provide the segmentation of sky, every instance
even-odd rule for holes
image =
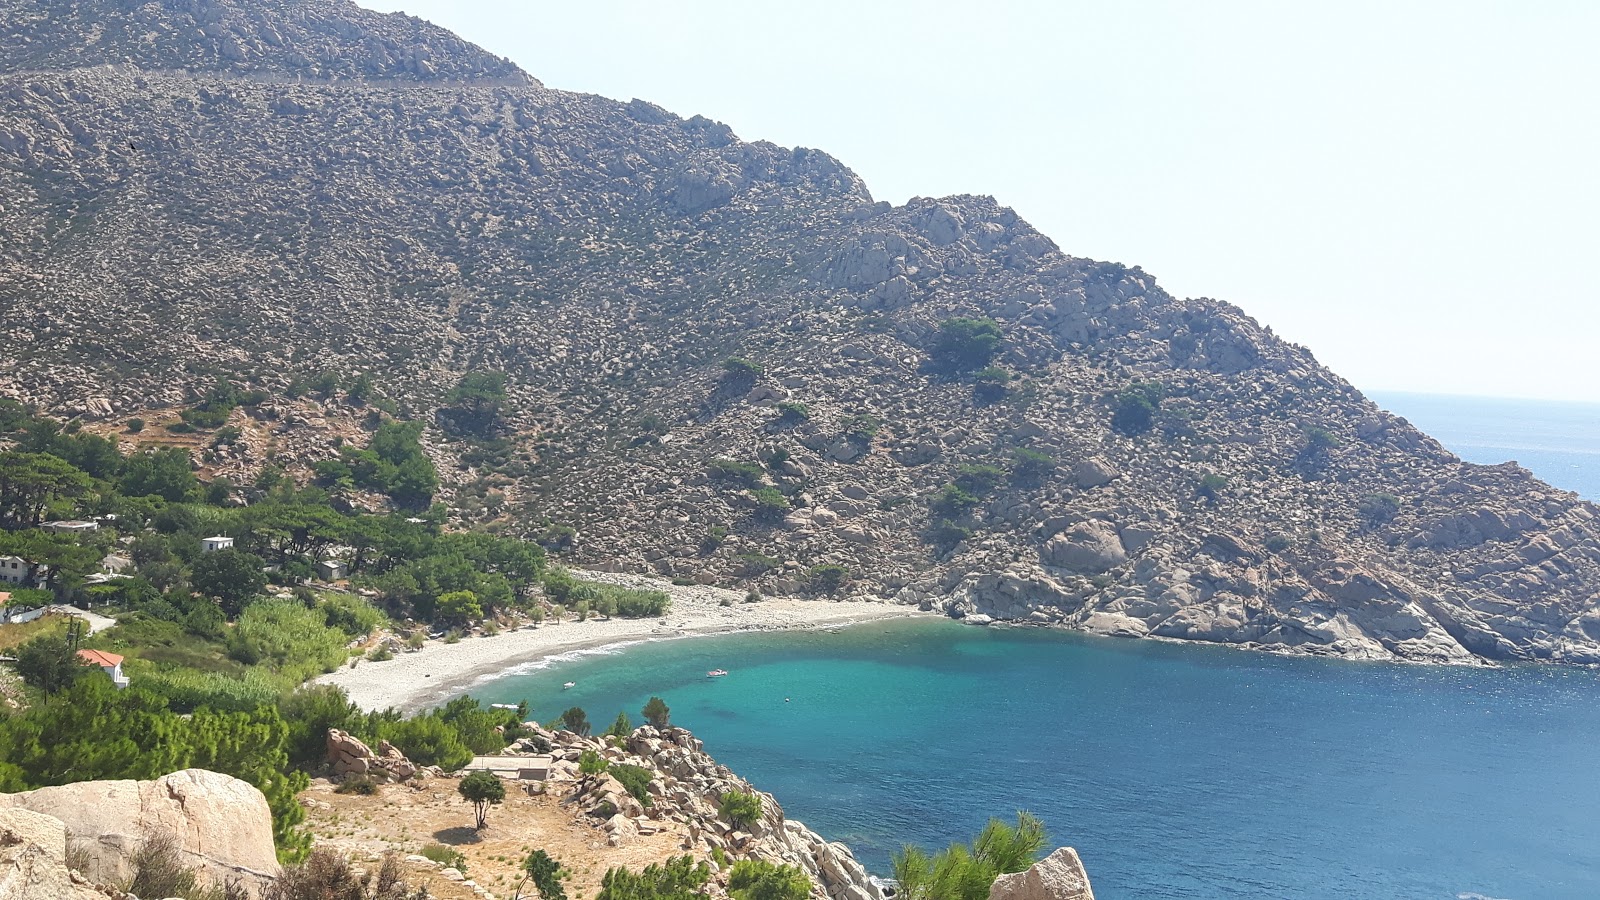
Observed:
[[[367,7],[426,18],[514,61],[550,87],[653,102],[681,115],[701,114],[729,124],[741,138],[823,149],[857,171],[880,201],[966,193],[995,195],[1071,254],[1141,266],[1174,295],[1231,301],[1363,389],[1600,402],[1600,289],[1591,270],[1600,248],[1600,2],[1169,0],[924,2],[812,0],[805,3],[609,0],[360,0]]]

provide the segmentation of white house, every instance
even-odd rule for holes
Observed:
[[[29,585],[33,584],[34,566],[26,560],[15,556],[0,556],[0,580],[10,584]]]
[[[202,552],[213,552],[233,548],[234,544],[234,538],[223,536],[214,536],[202,539]]]
[[[324,560],[317,563],[315,568],[319,578],[324,581],[331,582],[344,578],[347,574],[347,567],[345,563],[339,560]]]
[[[82,663],[97,665],[111,677],[116,688],[121,689],[126,688],[130,683],[130,679],[123,674],[121,667],[124,657],[103,651],[97,650],[78,650],[77,655]]]
[[[97,532],[100,526],[97,522],[76,520],[60,520],[43,523],[40,527],[44,531],[53,533],[68,534],[80,534]]]

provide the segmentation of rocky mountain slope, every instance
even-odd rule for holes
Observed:
[[[116,419],[189,400],[215,369],[278,393],[297,375],[366,372],[403,413],[429,419],[462,371],[499,370],[511,377],[510,446],[490,454],[433,429],[435,449],[471,510],[532,535],[551,523],[576,529],[573,563],[788,590],[816,586],[987,615],[1121,634],[1222,641],[1290,652],[1467,663],[1484,657],[1600,662],[1600,534],[1595,508],[1513,466],[1467,465],[1226,302],[1171,297],[1140,269],[1072,257],[991,198],[965,196],[876,204],[859,178],[824,152],[742,142],[724,125],[651,106],[550,90],[506,63],[426,23],[321,0],[12,3],[0,9],[0,299],[10,333],[0,392],[85,418]],[[1004,338],[983,378],[938,371],[941,322],[954,317],[992,317]],[[315,432],[323,417],[292,414],[270,423],[279,432]],[[327,421],[355,419],[347,405],[328,403]],[[729,356],[757,365],[727,372]]]

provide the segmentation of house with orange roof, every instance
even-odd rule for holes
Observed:
[[[99,650],[78,650],[77,655],[82,663],[98,666],[111,677],[115,686],[119,689],[125,688],[130,684],[130,680],[122,671],[121,667],[124,657],[119,655]]]

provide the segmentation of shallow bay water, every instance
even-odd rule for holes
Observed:
[[[779,798],[789,815],[854,848],[870,869],[885,874],[891,851],[908,841],[932,848],[970,837],[988,817],[1027,808],[1045,818],[1054,843],[1077,846],[1102,897],[1277,898],[1329,896],[1419,898],[1594,898],[1600,890],[1600,675],[1554,667],[1442,668],[1275,657],[1221,648],[1093,638],[1043,630],[965,627],[942,619],[866,623],[834,632],[753,634],[640,644],[481,684],[471,692],[489,703],[528,700],[543,721],[576,704],[602,731],[621,709],[634,718],[651,694],[667,699],[674,722],[693,729],[717,759]],[[730,670],[727,678],[706,678],[713,667]]]

